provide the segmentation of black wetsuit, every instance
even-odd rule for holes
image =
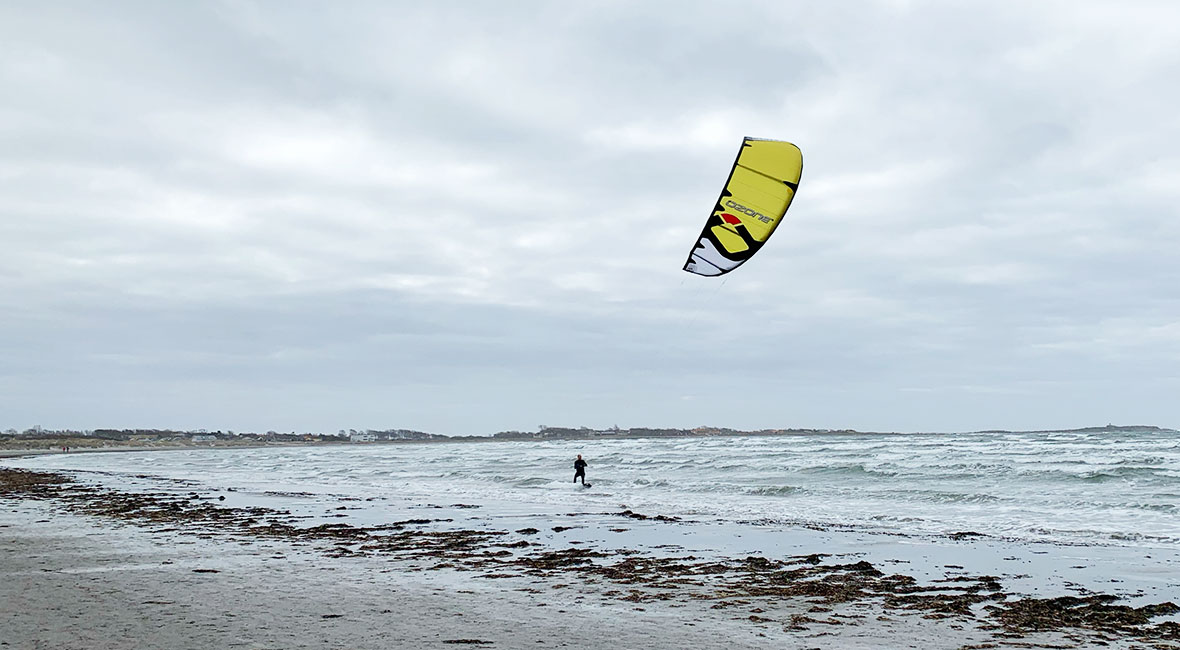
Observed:
[[[575,473],[574,478],[574,482],[577,482],[580,476],[584,485],[585,483],[585,470],[587,463],[583,460],[579,458],[574,463]]]

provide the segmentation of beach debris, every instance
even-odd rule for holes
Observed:
[[[1180,640],[1180,623],[1170,620],[1153,624],[1155,618],[1180,613],[1180,607],[1171,601],[1134,607],[1117,604],[1120,596],[1099,593],[1040,599],[1004,591],[1000,577],[957,575],[923,584],[911,576],[885,573],[869,562],[829,563],[831,555],[820,553],[782,558],[764,557],[698,559],[669,547],[656,555],[631,549],[605,551],[582,547],[553,550],[521,540],[505,542],[506,530],[424,530],[416,527],[447,520],[416,519],[365,528],[337,522],[303,526],[288,512],[258,507],[227,507],[173,493],[128,493],[82,484],[60,474],[0,468],[0,499],[51,499],[71,511],[211,538],[220,535],[282,540],[308,545],[329,556],[391,555],[411,563],[408,570],[479,571],[484,579],[563,578],[562,583],[604,581],[622,586],[627,590],[604,589],[601,595],[628,603],[705,601],[715,608],[746,607],[751,621],[760,624],[771,622],[778,602],[809,602],[812,614],[827,613],[828,619],[795,613],[782,620],[785,630],[803,630],[812,625],[844,625],[829,607],[840,603],[866,603],[893,612],[969,622],[1003,640],[1041,632],[1100,635],[1170,644]],[[627,510],[613,514],[636,519],[658,519]],[[443,643],[492,644],[478,639],[450,639]],[[533,527],[514,531],[520,536],[541,532]],[[197,568],[194,573],[218,573],[217,569]],[[967,532],[954,534],[963,538],[979,535]],[[549,590],[560,586],[550,579]]]
[[[56,488],[62,485],[72,483],[72,479],[65,476],[51,473],[21,470],[1,469],[0,474],[0,496],[23,497],[47,497],[56,496]]]
[[[799,631],[808,629],[808,625],[813,624],[842,625],[843,623],[834,619],[818,619],[802,614],[793,614],[785,626],[783,630],[792,631]]]
[[[390,524],[391,527],[396,527],[398,528],[410,525],[422,525],[429,524],[436,521],[445,522],[452,521],[449,519],[439,519],[435,520],[429,519],[408,519]]]
[[[1017,632],[1055,630],[1066,628],[1080,628],[1123,633],[1141,631],[1154,617],[1174,614],[1180,611],[1180,607],[1170,601],[1136,608],[1124,605],[1112,605],[1119,597],[1108,594],[1097,594],[1086,597],[1067,596],[1044,599],[1028,598],[987,607],[995,619],[1008,630]],[[1161,623],[1158,631],[1162,638],[1180,639],[1180,627],[1173,622]]]
[[[634,512],[629,509],[613,514],[639,520],[647,520],[649,519],[657,521],[674,522],[680,521],[680,518],[672,516],[660,515],[650,516]]]
[[[973,531],[962,531],[949,534],[949,538],[956,541],[965,539],[987,537],[987,535],[985,534]]]
[[[748,618],[749,621],[756,623],[771,623],[776,622],[775,619],[763,617],[753,614],[751,614]]]

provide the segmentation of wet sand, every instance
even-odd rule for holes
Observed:
[[[1166,601],[1130,607],[1111,595],[1093,593],[1034,599],[1007,591],[1002,577],[958,574],[922,580],[860,560],[815,553],[782,557],[701,558],[683,554],[542,544],[537,530],[437,530],[425,519],[363,527],[341,524],[300,525],[280,512],[261,508],[229,508],[208,498],[125,493],[74,483],[62,475],[0,470],[0,639],[0,648],[355,648],[491,646],[497,647],[664,648],[956,648],[1047,647],[1180,648],[1180,625],[1165,618],[1177,608]],[[638,513],[617,513],[627,519],[649,521],[656,518]]]

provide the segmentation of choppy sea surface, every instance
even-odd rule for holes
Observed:
[[[839,526],[873,532],[934,536],[967,532],[1015,540],[1091,545],[1142,546],[1180,550],[1180,432],[1141,433],[826,434],[759,437],[413,443],[52,455],[4,461],[8,466],[77,471],[79,476],[121,488],[184,484],[179,489],[235,492],[233,501],[285,500],[326,511],[335,503],[352,503],[353,519],[379,521],[431,504],[480,506],[485,517],[630,510],[704,522],[778,526],[798,525]],[[589,463],[587,490],[572,484],[572,459],[580,452]]]

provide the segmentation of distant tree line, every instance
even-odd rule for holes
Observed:
[[[593,429],[586,427],[556,427],[543,425],[535,431],[503,431],[490,436],[450,436],[407,429],[341,429],[335,434],[266,431],[262,433],[198,429],[194,431],[166,429],[122,429],[102,428],[90,430],[51,430],[35,427],[20,431],[10,428],[0,433],[0,441],[19,439],[23,441],[77,439],[116,442],[141,441],[189,441],[194,442],[231,441],[234,445],[252,442],[321,442],[326,443],[353,442],[448,440],[465,441],[548,439],[648,438],[655,437],[759,436],[826,434],[854,434],[862,432],[845,429],[769,429],[745,431],[730,428],[701,426],[690,429],[642,427],[623,429],[616,426],[605,429]],[[1109,432],[1159,432],[1173,430],[1147,425],[1120,426],[1111,424],[1106,426],[1052,431],[1096,433]],[[981,431],[980,433],[1014,433],[1010,431]],[[1024,433],[1045,433],[1049,430]]]

